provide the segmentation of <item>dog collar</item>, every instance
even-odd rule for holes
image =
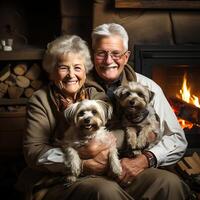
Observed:
[[[145,120],[149,113],[150,112],[146,109],[144,109],[144,110],[134,116],[133,115],[129,116],[126,116],[127,120],[134,124],[136,124],[140,123],[144,120]]]

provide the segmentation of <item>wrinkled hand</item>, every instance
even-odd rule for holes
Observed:
[[[155,133],[154,132],[150,132],[148,135],[148,143],[154,142],[157,138]]]
[[[134,158],[125,158],[121,159],[122,172],[121,176],[118,177],[118,181],[122,186],[126,186],[128,182],[133,182],[136,176],[140,173],[145,169],[148,168],[148,163],[147,158],[143,155],[142,154]]]
[[[106,137],[106,142],[104,143],[98,140],[94,139],[90,140],[87,144],[82,147],[81,146],[78,150],[79,155],[81,159],[89,159],[93,158],[99,154],[101,152],[110,148],[111,146],[116,144],[116,139],[112,134],[108,134],[107,139]]]
[[[112,134],[108,134],[106,138],[104,139],[106,140],[104,143],[98,140],[93,139],[86,145],[78,149],[79,155],[83,159],[83,173],[86,174],[91,174],[100,175],[105,174],[105,173],[108,169],[108,162],[109,150],[111,146],[116,145],[116,139]]]
[[[97,155],[97,156],[92,159],[84,160],[83,161],[83,173],[86,175],[90,174],[99,175],[105,174],[108,169],[108,158],[109,150],[107,149],[102,151]]]

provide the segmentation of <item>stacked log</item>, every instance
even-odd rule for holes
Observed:
[[[196,174],[200,174],[200,155],[199,157],[198,153],[194,152],[192,156],[187,156],[182,159],[182,160],[177,163],[177,167],[182,171],[187,173],[189,175]]]
[[[41,67],[38,63],[34,63],[28,66],[26,63],[19,63],[14,66],[10,64],[7,65],[3,67],[0,71],[0,98],[3,98],[18,99],[22,97],[29,98],[32,96],[33,92],[41,88],[43,84],[43,82],[41,76],[42,74]]]

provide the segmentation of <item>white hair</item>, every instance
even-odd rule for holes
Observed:
[[[85,62],[85,66],[86,72],[87,72],[92,69],[93,65],[92,63],[90,54],[89,49],[86,42],[78,36],[76,35],[64,35],[59,37],[53,41],[49,43],[48,43],[47,47],[43,60],[43,69],[50,74],[54,71],[54,69],[56,66],[58,59],[61,55],[71,53],[75,53],[79,55],[84,58]]]
[[[123,41],[123,43],[125,50],[128,50],[128,40],[129,40],[127,32],[124,28],[124,27],[118,24],[114,23],[109,23],[107,24],[103,24],[98,26],[93,30],[92,35],[92,44],[93,48],[95,47],[97,40],[103,37],[107,36],[111,36],[116,35],[121,37]]]

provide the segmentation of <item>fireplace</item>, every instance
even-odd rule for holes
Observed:
[[[200,46],[193,45],[183,46],[168,46],[146,45],[135,45],[134,50],[134,61],[135,71],[144,75],[152,79],[161,86],[174,111],[178,118],[180,123],[184,130],[188,141],[188,148],[199,148],[200,130],[200,107],[194,105],[190,102],[185,102],[182,97],[183,89],[185,85],[190,92],[191,99],[195,96],[197,103],[199,103],[200,97],[200,86],[199,82],[200,74]],[[196,121],[190,116],[194,115]],[[186,126],[185,123],[189,124],[193,126]],[[176,107],[180,111],[175,110]],[[187,120],[184,120],[186,116]]]

